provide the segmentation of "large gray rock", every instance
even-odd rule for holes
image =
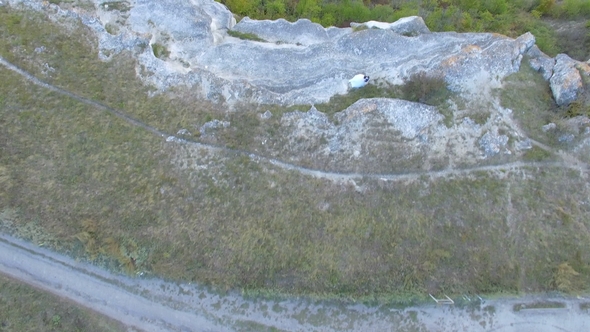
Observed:
[[[529,65],[535,70],[542,74],[544,79],[547,81],[550,79],[553,74],[553,69],[555,65],[555,59],[550,57],[542,52],[536,45],[535,45],[526,52],[529,57]]]
[[[556,57],[556,62],[553,70],[553,74],[550,80],[550,86],[556,102],[560,106],[569,104],[577,99],[579,93],[583,87],[583,84],[581,76],[577,68],[576,69],[577,62],[565,54],[558,54]]]

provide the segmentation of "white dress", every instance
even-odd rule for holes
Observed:
[[[359,88],[364,86],[367,85],[367,84],[369,80],[369,76],[367,76],[363,74],[358,74],[353,77],[353,78],[349,80],[349,87],[352,88]]]

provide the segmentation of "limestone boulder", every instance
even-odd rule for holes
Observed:
[[[555,59],[550,57],[542,52],[538,47],[535,45],[529,49],[526,54],[529,56],[529,65],[535,70],[542,74],[544,79],[547,81],[550,79],[553,74],[553,69],[555,65]]]
[[[556,103],[561,106],[567,105],[576,100],[583,87],[582,78],[577,68],[577,62],[565,54],[558,54],[555,59],[555,65],[553,69],[553,74],[550,79],[550,86]]]

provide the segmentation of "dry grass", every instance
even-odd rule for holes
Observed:
[[[408,183],[358,179],[359,192],[353,185],[308,177],[257,161],[233,151],[218,152],[167,142],[104,112],[32,85],[10,71],[0,68],[0,182],[0,225],[22,236],[112,268],[147,273],[178,280],[194,280],[222,286],[265,292],[365,298],[406,298],[436,293],[545,291],[553,288],[555,269],[566,261],[578,274],[571,282],[573,291],[586,289],[590,282],[589,189],[576,173],[557,168],[516,170],[498,174],[476,173],[463,178],[423,179]],[[123,111],[147,123],[170,132],[199,125],[212,118],[223,118],[225,113],[206,103],[196,104],[181,90],[151,98],[146,95],[148,89],[134,79],[133,62],[122,55],[110,63],[100,63],[86,41],[91,35],[81,27],[67,37],[57,27],[35,15],[26,15],[0,7],[0,22],[14,22],[0,27],[0,54],[50,82]],[[220,136],[235,147],[249,147],[250,138],[277,130],[277,115],[262,124],[253,113],[235,116],[236,127]],[[51,77],[44,76],[41,67],[50,54],[55,72]],[[42,44],[52,51],[35,55],[32,50]],[[522,111],[532,112],[531,105]]]

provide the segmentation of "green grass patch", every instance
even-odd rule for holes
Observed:
[[[1,275],[0,276],[0,320],[0,329],[7,331],[127,331],[123,325],[104,316],[83,308],[78,305],[34,288]]]
[[[249,40],[261,42],[265,42],[267,41],[263,39],[252,33],[245,33],[234,30],[229,30],[227,31],[230,36],[245,40]]]
[[[379,82],[371,83],[361,88],[355,89],[350,89],[346,94],[333,96],[328,103],[318,104],[315,105],[318,110],[329,115],[342,111],[360,99],[369,98],[394,98],[425,103],[430,105],[439,106],[444,104],[447,99],[451,97],[450,93],[443,79],[438,76],[428,76],[424,73],[420,73],[411,76],[403,85],[393,85],[387,82]]]
[[[550,152],[537,146],[533,146],[533,147],[525,152],[523,156],[523,160],[530,161],[537,161],[535,162],[543,161],[549,159],[552,155]]]
[[[162,59],[168,58],[170,54],[170,52],[164,45],[156,43],[152,44],[152,50],[155,57]]]

